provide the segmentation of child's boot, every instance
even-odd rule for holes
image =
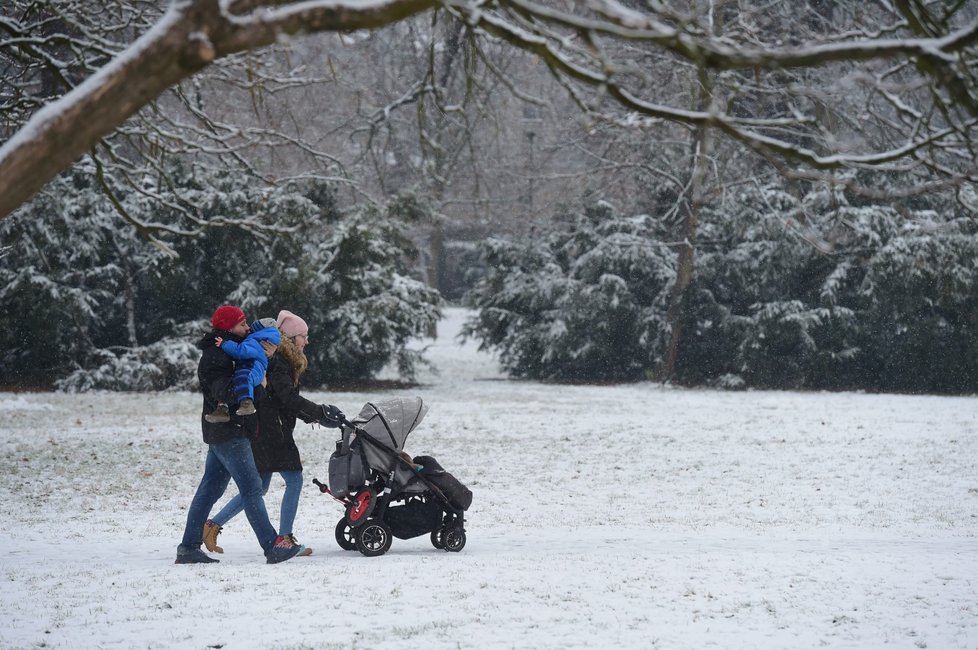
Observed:
[[[240,403],[237,409],[235,414],[239,416],[245,416],[256,413],[256,409],[253,400],[249,398],[244,398]]]
[[[205,420],[210,423],[224,423],[230,421],[229,407],[225,404],[221,403],[215,409],[212,413],[205,415]]]

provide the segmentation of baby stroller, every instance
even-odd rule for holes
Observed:
[[[345,514],[336,525],[335,536],[340,548],[357,551],[369,557],[382,555],[389,550],[393,538],[408,539],[429,534],[433,547],[453,552],[461,551],[465,544],[464,513],[471,504],[472,492],[446,471],[430,456],[409,457],[403,450],[406,439],[429,410],[420,398],[395,398],[384,401],[366,404],[352,422],[344,418],[340,422],[341,437],[329,462],[328,486],[314,479],[321,492],[329,494],[344,506]]]

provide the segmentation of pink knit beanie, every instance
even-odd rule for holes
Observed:
[[[281,310],[278,315],[276,320],[277,326],[281,333],[287,337],[304,336],[308,336],[308,326],[305,320],[293,313],[287,310]]]

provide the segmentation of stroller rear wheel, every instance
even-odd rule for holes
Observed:
[[[443,535],[442,539],[444,543],[443,547],[446,551],[455,552],[459,552],[464,548],[466,541],[465,531],[459,526],[443,529]]]
[[[356,549],[356,543],[354,537],[354,528],[349,525],[345,517],[339,520],[335,528],[335,537],[338,544],[343,550],[351,551]]]
[[[392,543],[392,534],[388,525],[379,519],[371,519],[361,526],[357,527],[353,532],[357,550],[366,557],[380,556],[388,551]]]

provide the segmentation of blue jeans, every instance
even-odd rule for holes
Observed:
[[[285,481],[286,487],[281,506],[279,534],[284,536],[293,533],[293,526],[297,511],[299,499],[303,483],[303,476],[302,471],[278,471]],[[244,509],[244,503],[240,493],[231,499],[217,515],[212,518],[215,523],[222,526]],[[272,476],[272,472],[261,474],[263,492],[267,492]]]
[[[224,493],[232,478],[239,490],[242,506],[262,548],[267,551],[274,543],[277,535],[269,520],[263,498],[262,482],[255,465],[250,442],[247,438],[243,437],[209,445],[205,463],[204,473],[188,511],[186,526],[181,544],[184,550],[199,549],[202,543],[203,527],[214,505]]]

